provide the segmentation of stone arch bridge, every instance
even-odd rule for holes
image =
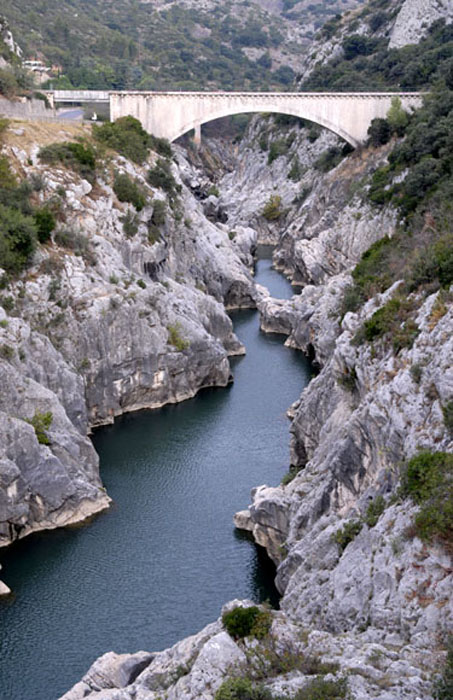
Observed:
[[[422,105],[422,95],[418,93],[330,93],[190,92],[110,92],[110,116],[112,121],[127,115],[137,118],[148,132],[167,139],[171,142],[194,128],[196,141],[200,138],[200,128],[202,124],[222,117],[243,113],[279,113],[299,117],[316,123],[334,132],[355,147],[366,141],[368,128],[374,118],[386,117],[393,97],[398,96],[405,110],[410,111]]]

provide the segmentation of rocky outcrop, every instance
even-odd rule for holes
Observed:
[[[0,492],[0,546],[38,530],[55,527],[78,521],[108,506],[109,499],[100,482],[97,456],[86,434],[92,427],[110,422],[120,413],[177,402],[193,396],[204,386],[226,386],[232,380],[228,357],[245,352],[234,333],[225,307],[255,306],[257,294],[248,268],[257,234],[243,227],[233,242],[224,227],[208,222],[200,205],[179,179],[177,168],[173,169],[180,195],[175,202],[146,184],[146,171],[117,156],[110,166],[138,181],[150,202],[139,214],[114,196],[109,170],[93,185],[67,169],[44,167],[37,156],[40,145],[84,134],[82,126],[24,125],[8,132],[5,150],[18,174],[39,184],[34,192],[35,203],[53,201],[61,222],[48,245],[40,246],[31,269],[2,292],[0,314],[0,373],[4,389],[0,398],[1,471]],[[133,235],[125,235],[125,217],[134,222]],[[160,205],[160,225],[153,224],[153,215]],[[176,155],[184,171],[184,151]]]
[[[266,545],[275,561],[280,561],[276,582],[283,593],[282,610],[300,623],[337,633],[369,627],[376,639],[389,640],[393,634],[423,649],[432,648],[439,636],[451,629],[453,618],[452,600],[448,592],[452,583],[451,557],[441,545],[429,546],[408,534],[415,507],[408,502],[391,502],[399,478],[398,465],[421,449],[452,451],[453,441],[444,424],[442,407],[453,393],[452,347],[453,307],[434,322],[432,312],[437,294],[432,295],[422,304],[416,321],[421,330],[412,348],[395,355],[391,348],[381,346],[377,351],[350,343],[364,317],[369,317],[394,291],[393,287],[377,301],[369,301],[361,314],[347,314],[333,354],[319,375],[303,393],[292,423],[292,463],[301,470],[287,486],[273,489],[262,487],[256,490],[248,515],[248,529],[258,530],[260,543]],[[341,553],[333,537],[344,523],[364,516],[368,507],[379,495],[385,504],[376,524],[364,526]],[[422,363],[424,369],[419,385],[414,379],[409,367]],[[354,375],[356,385],[348,391],[341,382],[342,377]]]
[[[153,653],[121,654],[108,653],[96,661],[81,681],[63,696],[60,700],[157,700],[163,696],[171,700],[212,700],[226,677],[251,677],[261,674],[266,666],[272,669],[265,681],[265,686],[272,695],[280,697],[292,697],[299,689],[308,688],[322,668],[327,681],[345,683],[346,676],[350,699],[355,700],[378,697],[382,700],[392,700],[396,698],[429,697],[430,683],[426,679],[434,657],[425,655],[413,645],[403,644],[394,634],[387,645],[366,632],[352,634],[346,639],[321,631],[311,631],[289,619],[283,612],[268,612],[271,624],[270,633],[265,640],[252,639],[234,640],[223,627],[221,618],[195,635],[162,652]],[[232,601],[221,610],[225,613],[235,607],[250,607],[250,601]]]
[[[449,0],[405,0],[397,16],[390,35],[389,48],[400,48],[408,44],[416,44],[426,35],[430,27],[436,20],[443,19],[448,23],[453,22],[453,8]]]
[[[0,401],[0,430],[1,434],[0,471],[0,546],[35,530],[52,528],[79,521],[107,507],[110,501],[103,488],[99,477],[98,458],[87,435],[87,415],[85,406],[83,381],[68,365],[45,337],[31,331],[29,326],[19,319],[6,319],[3,309],[0,309],[0,318],[7,326],[0,329],[2,355],[8,354],[9,361],[0,360],[0,374],[2,385]],[[50,425],[40,432],[31,424],[47,413]]]

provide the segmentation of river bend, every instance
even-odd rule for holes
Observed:
[[[235,383],[226,389],[205,390],[192,400],[155,410],[129,414],[96,431],[93,441],[100,456],[102,480],[114,502],[111,509],[95,518],[89,525],[32,535],[0,553],[5,579],[16,597],[0,602],[0,700],[55,700],[81,678],[93,661],[106,651],[128,652],[163,649],[217,618],[222,604],[233,597],[278,600],[273,584],[273,567],[263,552],[232,528],[233,513],[248,506],[251,488],[260,483],[277,484],[287,469],[289,457],[289,423],[284,413],[310,379],[311,369],[302,354],[283,346],[284,337],[261,333],[257,311],[234,312],[235,331],[248,350],[245,357],[232,360]],[[269,250],[257,262],[256,281],[268,287],[274,297],[287,298],[293,294],[289,283],[271,267]]]

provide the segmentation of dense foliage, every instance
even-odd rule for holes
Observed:
[[[404,280],[395,298],[390,300],[368,320],[356,338],[358,342],[385,336],[392,338],[395,349],[411,346],[417,332],[411,312],[413,305],[405,297],[415,291],[429,293],[441,289],[448,290],[453,281],[453,232],[451,228],[453,200],[453,92],[443,83],[425,99],[424,107],[413,115],[404,127],[405,138],[396,143],[388,158],[389,164],[378,169],[373,175],[368,194],[370,201],[378,207],[390,202],[398,207],[404,218],[404,223],[392,238],[385,237],[371,246],[353,271],[354,285],[346,290],[343,302],[343,312],[356,311],[365,300],[386,289],[398,280]],[[401,118],[394,114],[402,128]]]
[[[120,3],[109,0],[63,0],[3,0],[2,9],[27,56],[43,53],[48,62],[61,66],[61,75],[53,84],[62,87],[74,86],[95,89],[203,89],[207,87],[227,89],[287,89],[293,81],[294,73],[287,64],[273,70],[269,50],[284,45],[288,32],[279,16],[267,12],[248,0],[241,2],[239,8],[231,3],[216,3],[213,8],[187,7],[176,4],[158,6],[154,3],[139,3],[134,0],[125,0]],[[318,27],[324,17],[331,16],[340,2],[332,0],[319,10],[315,6],[311,15],[319,14]],[[251,49],[259,52],[256,60],[249,58],[246,52]],[[294,43],[290,45],[292,53],[303,51],[303,47]]]
[[[137,211],[141,211],[146,204],[146,195],[143,189],[125,173],[116,173],[114,180],[113,189],[119,201],[131,203]]]
[[[171,148],[169,143],[164,139],[159,139],[147,133],[138,120],[130,116],[126,116],[119,119],[114,122],[107,122],[101,126],[93,125],[93,136],[96,140],[127,158],[138,164],[142,163],[147,159],[150,148],[166,157],[171,157]]]
[[[95,178],[96,160],[96,154],[93,148],[89,143],[73,142],[57,142],[41,148],[38,155],[41,161],[50,165],[54,165],[59,163],[75,171],[82,177],[92,182]]]
[[[446,25],[442,19],[432,25],[426,38],[422,39],[419,44],[408,45],[399,49],[388,49],[388,39],[350,35],[344,40],[342,53],[326,64],[317,66],[301,87],[305,90],[359,91],[382,90],[392,90],[415,91],[429,88],[439,79],[445,80],[450,88],[453,88],[453,25]]]
[[[415,518],[415,526],[416,534],[423,539],[427,540],[437,537],[442,539],[448,546],[453,547],[453,454],[442,452],[425,452],[418,454],[409,461],[403,472],[401,491],[403,495],[411,497],[414,502],[420,505],[420,509]]]
[[[247,608],[239,607],[233,609],[222,616],[222,621],[226,629],[231,636],[236,639],[240,639],[251,635],[257,638],[262,638],[266,635],[270,628],[271,622],[271,617],[268,611],[260,610],[257,606],[245,607]]]
[[[28,71],[23,69],[21,61],[16,54],[11,51],[4,41],[0,38],[0,59],[5,59],[0,68],[0,94],[10,99],[18,94],[26,94],[32,86],[32,79]]]

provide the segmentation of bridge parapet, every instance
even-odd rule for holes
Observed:
[[[45,93],[52,96],[55,102],[62,103],[92,102],[99,103],[110,103],[110,91],[82,90],[49,90]]]

